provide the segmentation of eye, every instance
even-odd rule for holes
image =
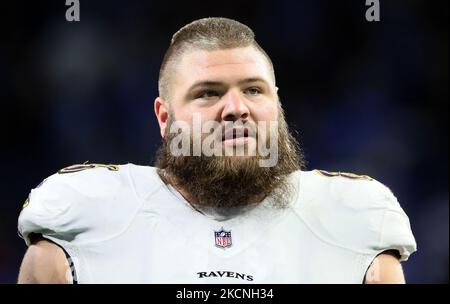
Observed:
[[[257,96],[262,93],[262,90],[260,88],[256,87],[250,87],[252,88],[248,88],[244,90],[244,93],[252,96]]]
[[[219,95],[220,94],[216,91],[212,90],[207,90],[202,92],[197,95],[197,98],[205,98],[205,99],[213,97],[218,97]]]

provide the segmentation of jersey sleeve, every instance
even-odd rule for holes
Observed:
[[[384,205],[381,214],[381,223],[377,232],[378,236],[370,241],[367,245],[371,250],[377,254],[386,250],[391,249],[398,251],[400,255],[400,261],[406,261],[412,253],[417,250],[417,245],[413,235],[409,219],[407,215],[401,207],[397,199],[391,191],[390,189],[377,181],[374,181],[375,185],[372,194],[372,199],[378,201]],[[370,216],[370,209],[368,209],[368,216]]]
[[[348,213],[348,217],[354,217],[355,220],[347,222],[353,224],[349,227],[354,231],[355,238],[352,245],[357,249],[375,256],[380,253],[387,250],[395,250],[399,252],[401,261],[406,261],[413,252],[416,251],[416,243],[413,235],[408,217],[400,205],[397,199],[389,188],[377,181],[372,179],[368,180],[346,180],[345,178],[335,179],[332,186],[333,196],[338,198],[338,203],[344,207]]]
[[[388,250],[395,250],[399,252],[401,261],[406,261],[412,253],[416,251],[417,247],[411,228],[409,219],[391,190],[381,183],[366,176],[346,175],[326,175],[315,172],[310,172],[308,178],[304,178],[303,189],[303,196],[304,206],[299,206],[299,213],[311,229],[320,237],[327,242],[362,254],[370,259],[382,252]]]
[[[18,221],[18,232],[29,246],[32,234],[38,234],[55,241],[76,245],[104,240],[120,232],[132,218],[135,207],[132,200],[128,199],[129,203],[125,207],[123,197],[133,197],[128,191],[126,176],[125,172],[115,172],[106,168],[95,168],[71,173],[55,174],[46,179],[41,185],[31,191],[26,206],[20,214]]]

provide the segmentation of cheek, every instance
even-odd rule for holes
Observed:
[[[173,111],[173,115],[172,117],[173,121],[183,121],[189,123],[193,122],[192,121],[192,113],[191,113],[187,111],[183,111],[177,110],[178,111]]]
[[[212,111],[212,109],[199,109],[196,107],[184,107],[173,111],[173,121],[182,121],[188,124],[192,130],[194,124],[198,124],[202,125],[208,121],[216,121],[216,112]]]
[[[277,103],[270,102],[270,103],[256,107],[252,110],[253,117],[257,123],[257,121],[265,121],[267,122],[272,121],[278,121],[278,112],[279,112],[278,108]]]

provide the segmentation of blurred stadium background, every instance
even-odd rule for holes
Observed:
[[[160,143],[159,131],[153,112],[153,101],[157,94],[157,80],[160,63],[171,36],[181,26],[200,17],[219,16],[234,18],[250,26],[274,62],[280,94],[290,125],[297,131],[309,162],[307,167],[367,174],[390,186],[410,218],[419,249],[404,266],[408,283],[448,283],[449,260],[448,123],[449,81],[448,1],[381,1],[381,23],[365,21],[365,0],[296,0],[286,1],[264,0],[251,2],[215,1],[81,1],[81,21],[69,23],[65,19],[65,0],[55,1],[18,1],[0,6],[2,35],[0,52],[2,168],[1,172],[0,237],[0,283],[14,283],[26,246],[16,233],[17,217],[28,194],[43,178],[70,164],[86,162],[150,164],[155,150]]]

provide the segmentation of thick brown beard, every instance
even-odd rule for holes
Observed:
[[[158,173],[163,180],[172,184],[175,188],[182,189],[189,194],[191,205],[198,209],[211,209],[220,214],[227,215],[238,213],[245,207],[256,205],[269,195],[271,205],[278,208],[285,208],[288,204],[292,190],[287,178],[289,174],[304,167],[304,159],[298,143],[288,130],[282,111],[280,111],[278,134],[278,163],[272,167],[259,167],[259,156],[238,159],[227,156],[173,156],[170,152],[170,142],[177,134],[167,134],[162,145],[157,151],[155,165],[158,169]],[[165,130],[170,130],[170,120]]]

